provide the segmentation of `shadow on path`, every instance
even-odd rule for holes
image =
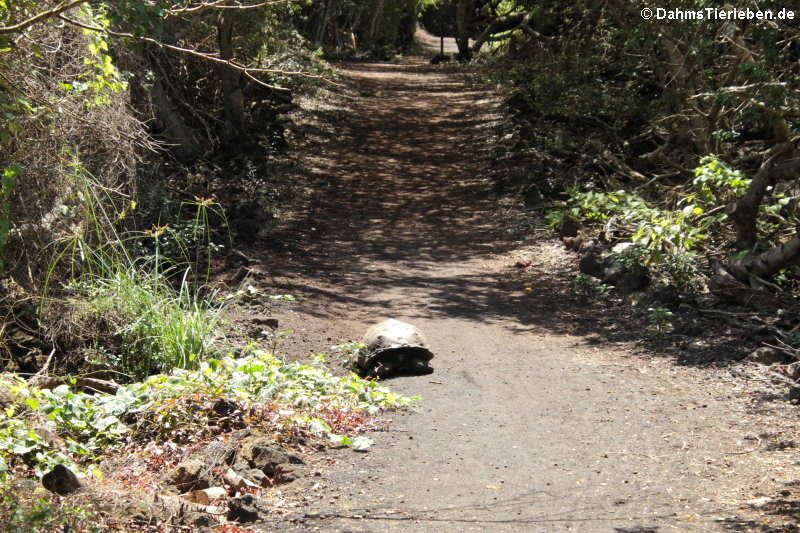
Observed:
[[[719,516],[730,517],[729,502],[762,481],[763,473],[722,467],[749,427],[731,407],[729,392],[699,390],[694,375],[663,366],[658,376],[589,339],[565,336],[587,317],[574,303],[562,302],[563,287],[552,285],[552,274],[572,265],[535,257],[542,282],[531,278],[528,292],[509,271],[520,248],[541,245],[524,225],[510,223],[516,212],[492,195],[491,163],[493,144],[488,142],[501,120],[498,101],[465,71],[445,72],[418,59],[407,59],[401,64],[345,64],[340,66],[359,96],[328,102],[315,112],[319,122],[293,132],[300,141],[297,180],[309,194],[304,208],[250,252],[261,259],[258,269],[279,290],[304,297],[279,319],[306,343],[292,346],[291,356],[301,356],[299,348],[318,350],[340,338],[355,340],[369,323],[386,316],[412,320],[429,338],[435,371],[431,377],[400,377],[392,381],[393,390],[425,397],[419,413],[394,413],[391,429],[375,435],[374,452],[355,457],[348,451],[337,452],[335,463],[310,490],[321,493],[314,517],[325,531],[351,531],[355,520],[360,531],[552,531],[623,532],[682,531],[688,516],[698,531],[722,531]]]

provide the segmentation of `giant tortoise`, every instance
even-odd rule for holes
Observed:
[[[422,333],[413,325],[394,319],[388,319],[370,327],[364,336],[363,342],[366,346],[365,352],[358,357],[357,365],[363,375],[372,377],[383,378],[396,374],[411,374],[420,375],[433,373],[433,368],[429,367],[429,362],[433,357],[433,353],[428,349],[426,340]]]

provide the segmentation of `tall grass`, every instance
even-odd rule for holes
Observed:
[[[114,192],[101,187],[80,164],[76,162],[73,173],[80,204],[79,223],[74,226],[72,234],[63,239],[48,272],[46,287],[59,266],[66,261],[69,265],[68,302],[78,317],[92,316],[92,321],[106,323],[111,334],[93,339],[99,353],[104,355],[103,365],[134,380],[175,368],[192,369],[215,351],[223,305],[212,293],[204,298],[200,296],[202,288],[192,273],[192,267],[199,267],[197,257],[189,258],[190,245],[180,240],[176,248],[185,252],[180,258],[166,257],[160,252],[165,238],[180,239],[178,232],[171,232],[168,225],[154,226],[146,232],[120,228],[129,211],[136,208],[134,201],[114,199]],[[205,210],[211,205],[207,202],[197,202],[196,220],[207,222],[202,235],[210,235]]]
[[[115,271],[105,271],[83,282],[81,289],[86,298],[86,305],[92,314],[102,316],[111,324],[120,341],[118,358],[110,358],[118,370],[136,379],[174,368],[194,369],[199,362],[214,352],[215,341],[219,338],[215,333],[220,320],[221,306],[200,298],[197,292],[192,290],[185,275],[177,290],[171,286],[163,272],[148,267],[114,264]]]

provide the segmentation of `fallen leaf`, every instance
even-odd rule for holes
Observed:
[[[181,495],[182,498],[192,503],[203,505],[208,505],[212,501],[223,497],[227,495],[227,491],[222,487],[213,487],[205,489],[192,491]]]

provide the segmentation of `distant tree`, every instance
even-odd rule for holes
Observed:
[[[303,10],[305,22],[301,26],[306,37],[316,45],[332,51],[357,48],[361,52],[379,51],[383,48],[407,49],[412,43],[420,8],[420,0],[315,0],[306,4]]]
[[[519,29],[529,31],[534,10],[528,8],[521,2],[505,0],[438,0],[426,6],[422,14],[422,24],[429,32],[446,37],[455,37],[459,48],[459,55],[463,58],[468,58],[480,51],[484,44],[495,39],[496,35]]]

